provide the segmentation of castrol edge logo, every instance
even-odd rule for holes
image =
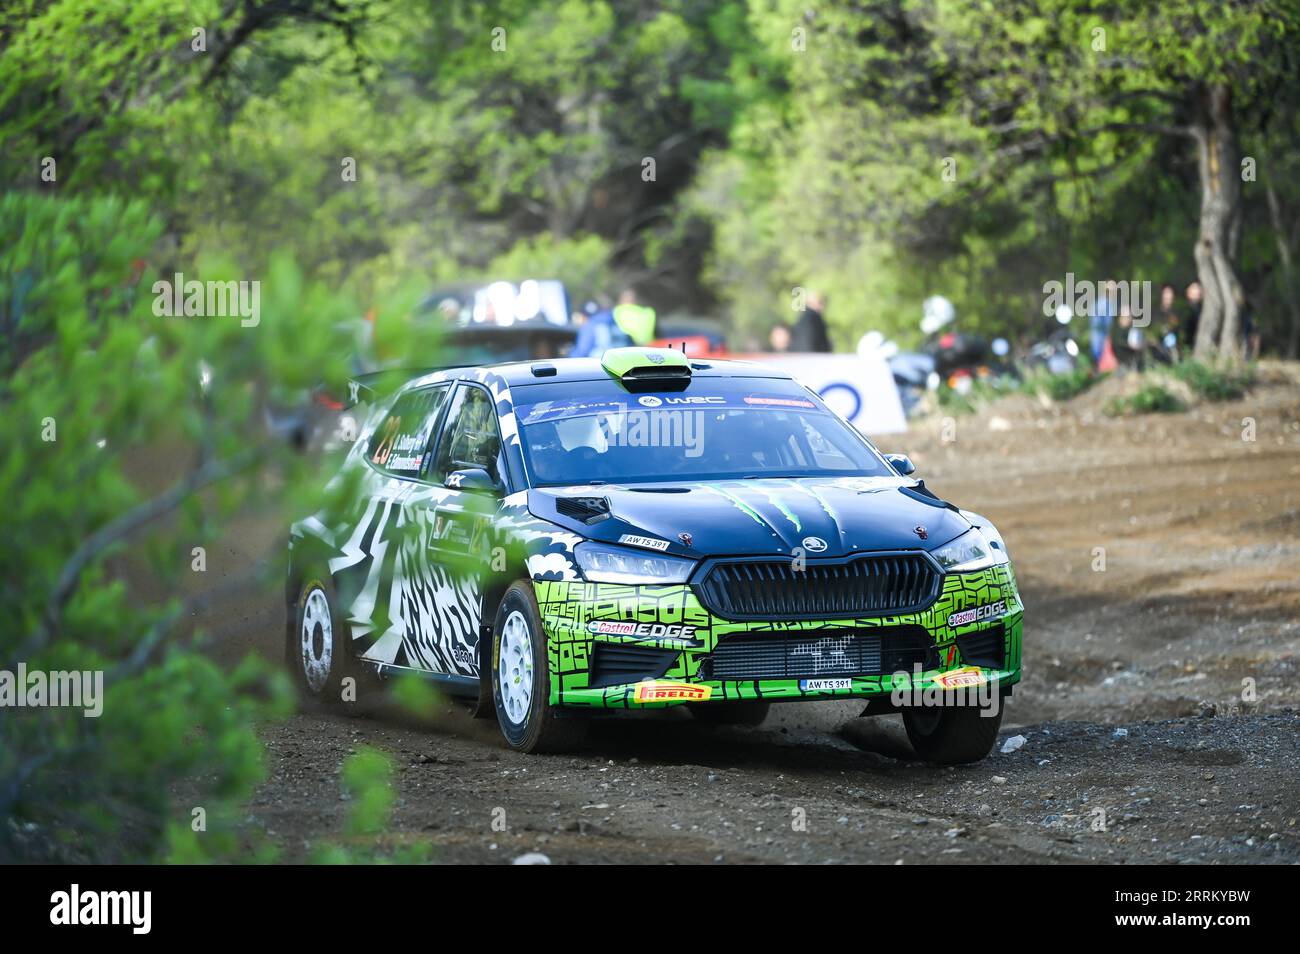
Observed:
[[[951,614],[947,621],[949,627],[957,627],[1002,615],[1006,612],[1006,600],[1001,600]]]
[[[629,636],[647,638],[693,638],[697,627],[689,625],[636,622],[630,621],[592,621],[586,626],[589,632],[595,634]]]

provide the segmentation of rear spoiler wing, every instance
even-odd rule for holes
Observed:
[[[351,376],[347,383],[348,392],[343,397],[343,405],[348,408],[363,404],[370,404],[392,393],[412,380],[437,371],[448,370],[461,365],[442,365],[418,368],[390,369]]]

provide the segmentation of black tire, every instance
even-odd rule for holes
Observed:
[[[345,678],[353,678],[352,688],[359,700],[362,687],[359,665],[352,655],[349,624],[339,611],[335,589],[330,574],[316,570],[303,576],[286,636],[286,659],[301,696],[309,702],[334,708],[347,709],[355,704],[345,699]],[[311,626],[310,639],[306,638],[304,631],[309,622]]]
[[[557,718],[557,711],[549,704],[550,684],[546,638],[531,581],[522,580],[510,585],[500,602],[492,630],[490,669],[493,702],[502,734],[511,748],[526,753],[566,751],[580,743],[583,733],[583,721],[576,718]],[[518,689],[527,686],[526,695]],[[503,691],[503,674],[506,686]]]
[[[966,764],[980,761],[989,754],[996,740],[1002,719],[1003,710],[1000,704],[995,715],[985,715],[985,710],[974,706],[910,707],[902,709],[904,725],[909,739],[918,756],[925,761],[942,765]]]
[[[731,702],[698,704],[690,707],[691,715],[697,720],[707,725],[724,726],[739,726],[756,727],[762,724],[768,716],[771,703],[765,700],[746,700]]]

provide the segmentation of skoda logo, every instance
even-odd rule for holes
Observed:
[[[639,397],[638,402],[643,406],[653,408],[661,406],[663,402],[661,398],[650,395]]]
[[[805,550],[812,553],[819,553],[824,551],[828,548],[826,541],[819,537],[811,536],[802,539],[802,545]]]
[[[656,365],[662,364],[665,359],[662,354],[651,352],[646,355],[647,359],[652,363]]]

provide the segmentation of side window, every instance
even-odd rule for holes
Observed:
[[[438,413],[447,397],[449,386],[411,391],[399,397],[385,418],[372,433],[367,451],[368,458],[375,466],[402,477],[417,477],[423,467],[432,431],[437,421]]]
[[[488,394],[480,388],[463,386],[459,390],[443,431],[437,454],[437,461],[430,476],[433,481],[441,481],[452,471],[471,468],[483,468],[494,480],[501,480],[501,446],[494,404]]]

